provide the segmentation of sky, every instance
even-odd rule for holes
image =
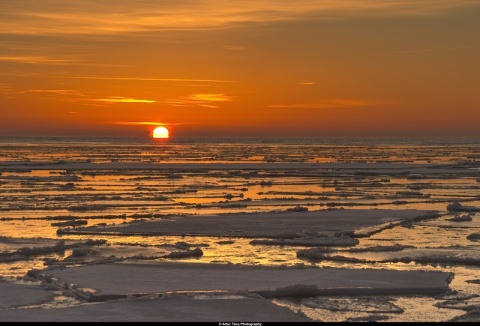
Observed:
[[[0,0],[0,136],[118,136],[149,137],[156,126],[166,126],[171,137],[250,136],[294,137],[313,136],[480,136],[480,0],[238,0],[101,0]]]

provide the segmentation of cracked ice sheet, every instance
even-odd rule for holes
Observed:
[[[300,234],[305,231],[328,235],[334,235],[335,233],[352,231],[359,228],[401,220],[414,218],[434,213],[434,211],[418,210],[386,210],[378,209],[368,210],[354,209],[350,210],[344,209],[327,210],[300,212],[276,212],[270,213],[248,214],[207,215],[197,216],[181,216],[174,218],[126,224],[118,226],[94,227],[77,227],[72,233],[99,234],[117,233],[121,234],[158,235],[193,235],[216,236],[249,237],[259,237],[274,238],[286,232]]]
[[[124,322],[128,321],[145,322],[243,322],[247,321],[270,322],[307,322],[312,320],[287,308],[279,306],[265,299],[259,298],[227,299],[218,299],[198,300],[191,298],[181,296],[166,299],[158,298],[131,298],[59,309],[40,309],[36,308],[11,310],[0,310],[0,320],[4,322],[10,321],[23,322]]]
[[[298,266],[294,267],[277,267],[219,264],[160,262],[154,264],[124,263],[99,264],[65,268],[53,268],[35,272],[38,278],[47,280],[53,278],[58,285],[71,284],[83,295],[91,299],[120,295],[147,294],[177,292],[225,291],[231,293],[255,293],[267,297],[297,296],[331,294],[437,294],[447,291],[452,274],[440,272],[352,269],[341,269]]]

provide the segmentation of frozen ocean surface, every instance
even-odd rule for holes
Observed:
[[[174,139],[165,140],[102,138],[0,138],[0,321],[284,321],[478,321],[480,305],[480,141],[476,139]],[[330,281],[329,286],[310,280],[308,273],[328,273]]]

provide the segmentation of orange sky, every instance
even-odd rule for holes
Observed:
[[[101,0],[1,0],[0,5],[0,136],[80,135],[85,136],[148,136],[156,125],[165,125],[173,136],[451,136],[480,135],[480,0],[365,0],[308,1],[264,0],[233,1],[219,0],[161,1]]]

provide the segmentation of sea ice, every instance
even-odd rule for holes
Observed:
[[[58,287],[76,289],[81,295],[94,300],[96,296],[146,294],[178,292],[227,291],[233,293],[256,293],[266,297],[294,296],[336,294],[436,294],[448,291],[452,273],[416,271],[403,271],[368,269],[339,269],[308,267],[276,267],[222,264],[157,262],[148,264],[130,263],[109,263],[81,266],[54,268],[30,272],[29,275],[39,280],[49,281],[54,280]],[[96,289],[94,293],[85,293],[82,288]]]

